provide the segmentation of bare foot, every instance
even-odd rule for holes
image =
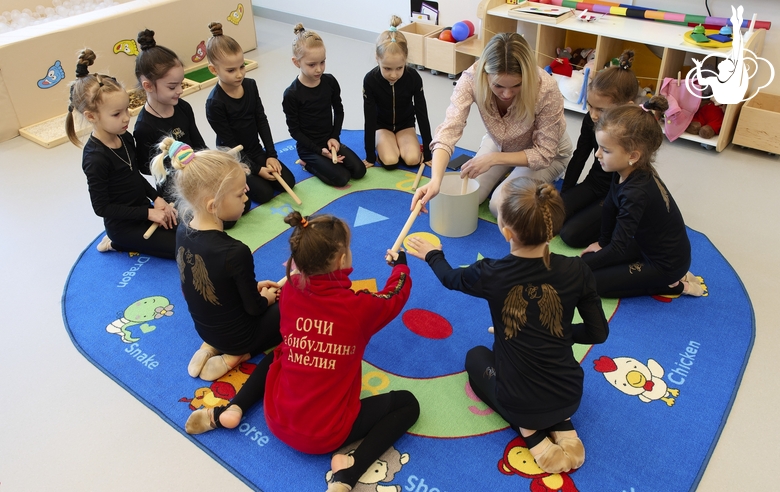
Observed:
[[[230,405],[227,409],[222,412],[219,417],[220,424],[224,427],[230,429],[237,427],[240,423],[242,418],[243,413],[240,407],[236,405]]]
[[[354,463],[354,459],[352,455],[337,454],[332,457],[331,464],[331,470],[334,474],[341,470],[351,467]]]

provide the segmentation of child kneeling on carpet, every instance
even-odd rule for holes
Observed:
[[[488,300],[494,329],[493,349],[482,346],[473,347],[466,355],[465,365],[471,387],[480,398],[503,418],[522,436],[540,468],[549,473],[565,472],[584,464],[585,451],[570,419],[579,406],[583,390],[583,370],[571,351],[573,343],[594,344],[606,341],[609,329],[591,271],[580,258],[550,254],[548,243],[560,229],[565,215],[563,202],[553,185],[526,178],[516,178],[505,185],[505,198],[498,210],[498,225],[510,248],[510,254],[500,259],[483,259],[465,268],[453,269],[446,260],[442,249],[423,239],[410,237],[410,255],[426,260],[444,287]],[[575,307],[582,318],[582,323],[572,324]]]
[[[599,296],[618,298],[648,295],[681,295],[701,296],[707,293],[703,280],[690,272],[691,246],[680,210],[652,164],[656,152],[664,138],[654,112],[663,113],[668,107],[667,99],[658,94],[640,106],[626,105],[608,109],[599,118],[595,128],[599,150],[595,153],[604,171],[613,173],[610,189],[602,208],[601,234],[597,242],[590,244],[582,253],[582,257],[595,274]]]
[[[70,84],[70,100],[66,117],[66,132],[73,145],[82,146],[76,131],[73,112],[79,112],[94,127],[83,149],[82,168],[86,176],[90,198],[95,214],[103,218],[106,234],[97,246],[99,252],[116,251],[136,252],[170,259],[174,258],[177,213],[173,206],[169,205],[140,173],[136,158],[136,150],[133,136],[127,130],[130,120],[129,109],[129,97],[123,86],[113,77],[98,73],[89,73],[88,67],[92,65],[96,57],[92,50],[84,49],[79,56],[76,67],[76,80]],[[148,239],[144,239],[144,234],[153,223],[162,227]]]
[[[407,67],[408,48],[406,38],[396,27],[402,23],[400,18],[394,15],[391,20],[391,28],[380,35],[377,41],[375,54],[378,65],[366,74],[363,80],[365,163],[367,167],[375,165],[377,153],[381,164],[387,170],[396,169],[400,162],[408,166],[417,166],[424,160],[431,161],[430,144],[432,140],[431,131],[422,79],[416,70]],[[422,153],[415,128],[415,119],[419,127],[422,138]]]
[[[331,215],[304,217],[298,212],[292,212],[284,220],[294,228],[290,238],[291,256],[287,264],[289,281],[282,288],[280,298],[282,343],[260,362],[228,407],[195,410],[184,427],[189,434],[198,434],[217,427],[234,428],[239,425],[243,414],[257,402],[264,400],[265,419],[271,432],[278,438],[298,451],[313,454],[331,453],[345,445],[363,439],[352,455],[334,455],[330,464],[333,475],[327,491],[349,491],[375,461],[415,423],[419,415],[419,403],[411,392],[400,390],[361,399],[363,353],[370,338],[398,315],[408,300],[411,288],[411,280],[404,252],[393,256],[391,275],[381,292],[352,291],[349,276],[352,270],[349,227],[344,221]],[[307,353],[307,347],[334,346],[334,350]],[[298,272],[289,273],[293,262]]]
[[[200,349],[195,352],[188,366],[190,376],[212,381],[222,376],[242,362],[275,346],[281,341],[279,330],[279,307],[276,303],[278,284],[270,280],[256,282],[252,253],[248,246],[224,233],[224,221],[236,221],[243,213],[247,195],[246,171],[243,165],[225,152],[210,150],[195,152],[187,145],[168,137],[159,144],[161,152],[152,162],[152,171],[157,181],[164,181],[166,174],[163,159],[168,156],[174,170],[173,177],[184,222],[176,234],[176,255],[183,293],[196,329],[203,342]]]

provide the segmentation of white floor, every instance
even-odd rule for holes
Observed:
[[[93,214],[80,164],[81,150],[67,144],[48,150],[20,137],[0,143],[0,252],[2,263],[0,348],[0,374],[4,381],[0,409],[0,491],[163,490],[246,490],[245,485],[92,365],[74,348],[63,325],[60,305],[62,289],[70,269],[84,247],[102,231],[102,221]],[[775,350],[780,346],[776,309],[780,263],[771,252],[780,244],[778,224],[780,169],[779,159],[757,151],[729,148],[719,154],[690,142],[664,143],[656,165],[682,210],[688,226],[706,234],[739,273],[752,300],[756,317],[756,340],[740,391],[699,488],[705,491],[765,490],[774,488],[771,472],[777,470],[779,427],[772,419],[780,402],[780,387]],[[291,25],[255,18],[260,46],[247,55],[261,66],[248,74],[257,79],[276,141],[289,139],[281,107],[282,92],[297,74],[290,60]],[[373,65],[373,45],[322,32],[328,51],[328,70],[340,80],[346,113],[345,130],[362,128],[361,78]],[[436,126],[443,118],[453,84],[445,76],[423,73],[432,126]],[[638,448],[637,459],[655,461],[659,467],[671,467],[687,458],[685,435],[660,435],[655,437],[676,443],[668,456],[647,456]],[[208,90],[188,95],[207,143],[214,142],[214,135],[206,121],[203,109]],[[460,146],[476,151],[484,129],[473,113]],[[569,133],[576,142],[581,116],[568,112]],[[677,490],[674,484],[663,483],[656,490]],[[295,470],[279,470],[293,480]],[[450,484],[448,492],[458,492],[457,484]]]

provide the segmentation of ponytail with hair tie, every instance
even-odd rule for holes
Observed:
[[[195,156],[193,149],[188,145],[182,142],[174,141],[170,146],[168,150],[168,155],[172,162],[178,162],[183,167],[190,163]]]

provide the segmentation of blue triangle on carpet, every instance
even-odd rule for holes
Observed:
[[[356,227],[386,220],[388,220],[388,217],[379,214],[375,212],[371,211],[359,206],[356,217],[354,222],[353,227]]]

